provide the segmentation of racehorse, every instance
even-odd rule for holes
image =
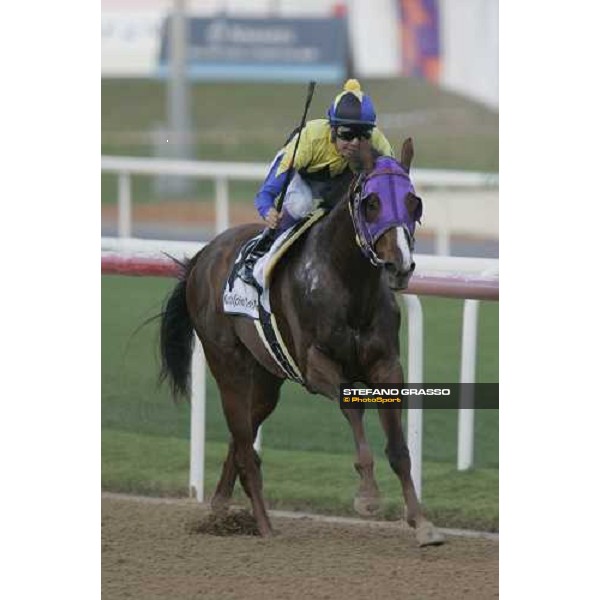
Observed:
[[[422,213],[422,200],[415,195],[409,174],[414,149],[411,138],[404,141],[399,162],[361,149],[362,172],[344,181],[336,204],[294,244],[276,267],[270,284],[270,304],[285,343],[299,369],[307,390],[337,401],[342,382],[362,382],[373,388],[383,382],[399,387],[405,382],[399,354],[400,313],[393,292],[406,287],[413,270],[414,228]],[[238,475],[251,504],[260,535],[267,536],[273,533],[262,495],[261,460],[252,447],[259,427],[276,407],[285,374],[264,346],[251,318],[224,314],[222,297],[225,284],[243,244],[262,230],[262,226],[251,224],[226,230],[183,265],[181,278],[167,300],[161,316],[161,379],[169,379],[174,395],[186,395],[194,330],[197,334],[218,387],[231,437],[228,451],[211,505],[214,511],[226,510]],[[391,467],[401,481],[408,523],[415,529],[419,545],[441,544],[444,538],[424,515],[412,482],[410,456],[401,426],[401,410],[387,406],[376,409],[387,440],[385,451]],[[372,515],[379,509],[379,491],[373,475],[373,456],[366,439],[363,424],[364,408],[341,408],[352,429],[356,450],[355,467],[361,479],[353,506],[362,515]]]

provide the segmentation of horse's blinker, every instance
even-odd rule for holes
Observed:
[[[374,247],[379,238],[387,231],[392,228],[405,228],[413,245],[413,239],[416,223],[420,221],[422,213],[422,205],[420,199],[415,195],[413,186],[406,169],[391,157],[379,157],[376,162],[374,170],[368,174],[361,174],[357,179],[350,196],[350,211],[356,234],[357,242],[363,253],[375,267],[384,267],[385,261],[380,260],[375,251]],[[372,222],[367,222],[364,215],[363,204],[367,197],[372,194],[376,194],[380,201],[380,212],[377,219]],[[410,209],[407,205],[407,198],[411,198]]]

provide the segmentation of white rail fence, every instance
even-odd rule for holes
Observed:
[[[269,165],[261,163],[253,163],[169,160],[153,158],[102,156],[101,161],[101,168],[103,172],[115,173],[118,178],[118,189],[117,236],[126,238],[132,236],[132,192],[131,179],[132,175],[162,175],[185,176],[203,179],[213,179],[215,187],[215,234],[220,233],[229,227],[229,181],[263,181],[268,171]],[[498,189],[498,175],[492,173],[421,169],[412,169],[412,181],[420,188],[431,188],[449,190],[458,189],[463,190]],[[449,242],[452,205],[445,204],[446,217],[434,227],[436,253],[444,255],[449,255]]]
[[[406,294],[399,295],[405,304],[408,327],[408,383],[423,383],[423,315],[419,294],[464,299],[461,351],[460,383],[474,383],[477,351],[478,309],[481,300],[498,301],[499,295],[498,260],[424,255],[415,255],[417,267]],[[164,253],[179,259],[192,256],[206,244],[196,243],[118,238],[102,238],[102,273],[129,275],[173,276],[176,272],[175,264]],[[204,459],[206,384],[206,364],[201,345],[196,338],[192,361],[191,386],[190,491],[201,503],[204,499]],[[407,410],[407,439],[412,461],[412,473],[417,493],[421,498],[422,484],[422,452],[423,418],[421,409]],[[474,408],[459,408],[457,469],[464,470],[473,467],[474,451]]]

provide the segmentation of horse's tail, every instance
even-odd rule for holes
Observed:
[[[187,309],[186,296],[186,286],[191,271],[197,260],[197,256],[192,259],[183,262],[177,261],[182,269],[179,280],[172,292],[166,300],[160,315],[160,337],[161,369],[159,377],[159,383],[168,380],[173,396],[176,400],[181,396],[189,396],[189,386],[190,364],[193,348],[193,325]]]

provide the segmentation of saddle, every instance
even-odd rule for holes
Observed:
[[[319,208],[286,231],[276,239],[269,250],[255,262],[253,274],[256,285],[249,284],[240,278],[239,273],[244,267],[244,260],[248,253],[261,239],[262,233],[249,240],[241,249],[226,282],[222,297],[224,313],[245,316],[253,319],[260,338],[272,357],[289,378],[303,384],[303,378],[287,349],[278,329],[275,317],[271,309],[269,297],[269,288],[275,267],[291,247],[318,221],[327,213],[324,209]]]

